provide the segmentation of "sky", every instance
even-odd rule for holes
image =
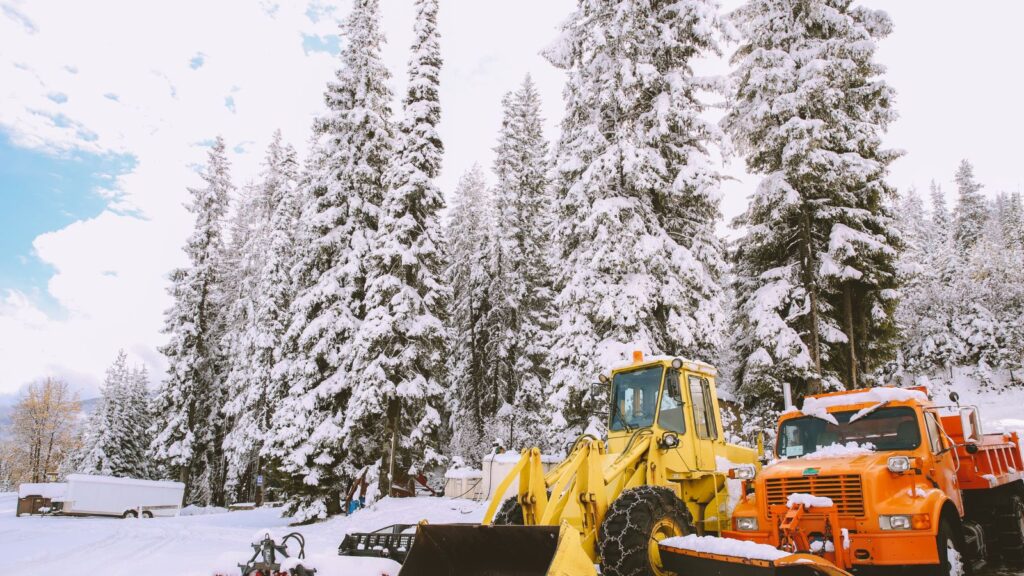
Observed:
[[[193,222],[184,207],[209,143],[219,133],[227,140],[236,185],[252,179],[272,132],[280,127],[286,140],[305,152],[311,121],[322,109],[322,91],[337,67],[337,23],[349,9],[349,0],[136,2],[104,0],[0,0],[0,305],[0,395],[14,393],[28,382],[46,376],[64,377],[86,397],[93,397],[118,348],[149,368],[156,383],[166,367],[157,349],[167,338],[161,331],[169,270],[186,263],[181,249]],[[960,158],[969,158],[989,193],[1024,189],[1024,108],[1018,103],[1024,80],[1017,68],[1024,43],[1016,28],[1024,18],[1024,2],[993,0],[967,10],[955,0],[921,2],[865,0],[861,4],[889,11],[895,23],[895,33],[879,45],[878,60],[889,68],[885,78],[897,89],[900,118],[885,137],[887,145],[907,151],[893,166],[890,181],[900,189],[937,180],[953,199],[952,175]],[[576,3],[572,0],[441,0],[443,138],[446,150],[439,186],[450,194],[460,175],[476,163],[489,167],[501,113],[500,98],[531,73],[542,96],[549,139],[557,139],[564,76],[541,56]],[[387,62],[396,98],[402,94],[413,15],[410,0],[382,0]],[[723,169],[735,179],[723,187],[723,233],[732,234],[724,222],[742,212],[757,179],[743,171],[742,160],[732,159]],[[729,70],[725,58],[711,58],[696,67],[701,74],[721,74]],[[738,0],[727,0],[722,10],[734,8]]]

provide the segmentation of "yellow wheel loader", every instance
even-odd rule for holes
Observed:
[[[725,442],[715,385],[716,370],[708,364],[674,358],[645,359],[635,352],[631,363],[600,377],[610,390],[607,440],[585,435],[577,439],[565,460],[544,474],[539,448],[526,449],[515,467],[499,486],[481,525],[419,525],[400,576],[583,576],[595,574],[599,564],[603,576],[669,575],[660,562],[659,542],[665,538],[690,534],[717,534],[731,527],[730,511],[740,496],[740,482],[728,480],[731,469],[748,468],[751,476],[759,464],[757,451]],[[518,496],[499,500],[518,479]]]

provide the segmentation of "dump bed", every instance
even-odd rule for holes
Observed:
[[[941,417],[943,428],[953,441],[960,464],[958,472],[958,482],[962,490],[986,490],[1004,485],[1024,478],[1024,467],[1017,432],[985,434],[977,442],[965,441],[964,420],[960,414]],[[967,450],[967,442],[977,446],[978,450],[972,454]]]

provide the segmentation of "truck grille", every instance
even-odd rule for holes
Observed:
[[[786,504],[789,495],[795,493],[804,493],[831,499],[841,515],[860,517],[864,515],[864,501],[861,477],[857,475],[835,475],[833,476],[807,476],[787,478],[769,478],[766,482],[767,502],[769,514],[772,506]]]

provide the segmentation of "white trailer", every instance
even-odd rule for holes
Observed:
[[[58,500],[61,504],[59,513],[67,515],[88,515],[115,516],[127,518],[137,517],[150,518],[157,516],[176,516],[180,512],[184,491],[184,483],[169,481],[155,481],[82,474],[72,474],[67,477],[66,483],[67,487],[63,496]]]

